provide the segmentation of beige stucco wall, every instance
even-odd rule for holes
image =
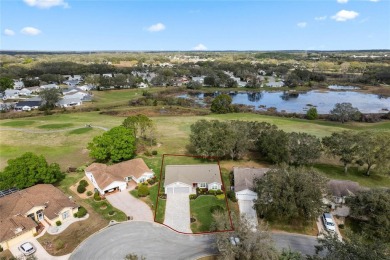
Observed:
[[[36,228],[34,226],[34,228],[23,233],[22,233],[16,237],[11,239],[7,241],[4,241],[0,243],[3,249],[5,250],[14,245],[17,244],[24,242],[27,239],[33,237],[36,232]]]
[[[45,220],[51,225],[54,226],[56,226],[56,222],[59,221],[63,222],[74,218],[73,214],[78,212],[78,208],[77,207],[73,209],[74,208],[68,207],[60,211],[57,217],[52,219],[49,219],[49,218],[45,216]],[[62,214],[69,210],[69,217],[65,219],[62,218]]]
[[[34,207],[27,212],[24,216],[26,216],[26,217],[31,214],[33,213],[34,215],[35,220],[38,221],[37,211],[38,212],[39,210],[43,210],[46,208],[43,206],[36,206]]]

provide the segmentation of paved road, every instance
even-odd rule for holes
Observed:
[[[114,207],[122,211],[128,216],[133,217],[133,220],[137,220],[153,222],[153,215],[152,211],[148,205],[144,202],[136,198],[129,194],[129,190],[124,190],[126,191],[117,192],[113,194],[105,196],[110,203]]]
[[[132,253],[146,257],[146,259],[196,259],[202,256],[207,255],[216,254],[217,250],[212,248],[213,240],[211,236],[195,235],[185,235],[179,234],[162,225],[145,222],[130,221],[109,227],[87,239],[73,252],[70,258],[72,260],[99,259],[106,260],[124,259],[127,254]]]
[[[272,237],[274,241],[275,245],[277,249],[281,250],[284,248],[288,249],[289,248],[294,251],[298,251],[305,255],[307,254],[310,255],[314,255],[315,253],[315,245],[318,245],[317,241],[317,237],[304,235],[287,233],[282,232],[278,232],[276,233],[272,233]]]
[[[190,226],[190,210],[189,193],[173,193],[175,194],[168,193],[167,196],[166,208],[165,211],[164,224],[178,231],[186,233],[192,233]]]

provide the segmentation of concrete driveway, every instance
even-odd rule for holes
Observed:
[[[322,220],[322,216],[320,216],[317,220],[317,225],[319,232],[318,236],[320,237],[324,235],[322,234],[328,233],[330,232],[326,230],[324,224]],[[340,241],[342,241],[342,237],[340,232],[336,221],[335,220],[334,216],[332,215],[333,222],[335,223],[335,227],[337,236]]]
[[[22,242],[11,247],[10,248],[11,253],[18,259],[22,260],[26,258],[18,249],[19,248],[17,247],[26,242],[28,242],[32,243],[35,247],[37,249],[35,254],[34,255],[40,260],[65,260],[69,259],[70,254],[58,257],[50,255],[36,239],[35,237],[24,240],[23,242]]]
[[[255,209],[253,208],[254,204],[253,200],[239,200],[241,199],[238,200],[239,210],[241,215],[246,218],[250,225],[253,229],[257,227],[258,223],[257,216]]]
[[[214,240],[212,236],[196,235],[185,235],[177,233],[162,225],[154,223],[134,221],[130,221],[111,226],[85,240],[71,255],[70,259],[74,260],[97,259],[123,259],[127,254],[131,253],[143,256],[147,259],[197,259],[203,256],[208,255],[216,254],[217,250],[213,248]]]
[[[174,230],[186,233],[192,233],[190,226],[190,212],[189,193],[173,193],[175,194],[168,193],[167,198],[165,212],[164,224],[174,229]]]
[[[153,215],[152,211],[148,205],[142,201],[132,196],[129,192],[129,190],[119,192],[106,196],[107,201],[113,206],[118,209],[124,212],[128,216],[133,217],[133,220],[146,221],[153,222]]]

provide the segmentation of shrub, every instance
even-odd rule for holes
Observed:
[[[87,191],[86,195],[89,196],[91,196],[93,194],[92,191]]]
[[[217,191],[215,190],[210,190],[209,189],[208,194],[213,195],[215,196],[217,193]]]
[[[3,252],[3,248],[0,244],[0,252]]]
[[[227,194],[228,198],[233,202],[237,202],[236,195],[235,197],[235,192],[233,191],[228,191]]]
[[[74,213],[73,216],[75,218],[77,218],[77,213]]]
[[[94,200],[97,201],[101,201],[101,198],[99,192],[95,192],[94,196]]]
[[[210,212],[213,213],[217,212],[217,211],[219,212],[223,212],[224,210],[224,208],[219,205],[215,205],[211,207],[210,208]]]
[[[81,180],[79,183],[79,186],[83,186],[86,187],[90,184],[85,180]]]
[[[340,224],[337,226],[341,229],[344,229],[345,225],[344,227],[344,224]]]
[[[311,107],[310,110],[309,108],[306,114],[306,118],[310,120],[314,120],[318,118],[318,113],[316,108],[315,107]]]
[[[153,150],[152,153],[152,155],[157,155],[159,153],[155,150]]]
[[[147,182],[151,185],[155,184],[156,182],[156,177],[154,177],[147,180]]]
[[[83,207],[81,207],[78,209],[77,216],[78,218],[82,218],[83,217],[87,214],[87,210]]]
[[[55,246],[56,250],[58,250],[63,249],[65,245],[63,241],[60,239],[59,239],[55,241]]]
[[[110,210],[108,214],[111,216],[115,214],[115,211],[111,210],[111,212]]]
[[[149,151],[145,151],[144,154],[146,156],[152,156],[152,153]]]
[[[149,195],[149,189],[147,185],[141,184],[140,186],[139,184],[138,191],[138,196],[141,197],[145,197]]]
[[[161,199],[166,199],[167,197],[167,195],[165,194],[160,194],[159,197]]]
[[[220,195],[224,193],[223,192],[222,190],[217,190],[216,193],[216,195]]]
[[[84,172],[84,171],[86,167],[87,166],[81,166],[77,168],[76,171],[76,172],[81,173],[79,172]]]
[[[56,226],[61,226],[62,224],[63,223],[59,220],[57,221],[56,222]]]
[[[77,190],[77,192],[81,194],[85,192],[86,190],[85,186],[81,185],[78,185]]]
[[[220,195],[216,195],[216,198],[220,200],[221,200],[225,199],[225,195],[223,194],[218,194]]]
[[[195,194],[190,194],[189,197],[189,199],[193,200],[197,198],[197,195]]]

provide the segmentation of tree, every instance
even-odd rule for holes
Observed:
[[[211,107],[211,111],[215,113],[222,114],[229,113],[233,111],[233,108],[231,104],[232,103],[232,99],[229,95],[225,94],[222,94],[218,96],[212,101]]]
[[[260,136],[258,142],[258,149],[261,154],[266,157],[266,159],[274,163],[289,163],[289,152],[288,147],[289,137],[287,133],[281,130],[273,129],[263,132]]]
[[[388,246],[384,243],[375,239],[372,241],[368,240],[366,236],[362,235],[358,235],[353,233],[347,233],[347,239],[341,241],[335,236],[331,234],[325,234],[323,238],[319,238],[318,241],[320,245],[316,247],[316,255],[312,256],[308,256],[308,260],[332,260],[336,259],[341,260],[368,260],[389,259],[389,250]]]
[[[59,90],[54,88],[49,88],[51,89],[45,89],[40,91],[39,95],[41,98],[43,102],[43,107],[47,109],[53,109],[58,101],[60,100],[60,94]]]
[[[248,260],[252,259],[257,260],[267,259],[269,260],[278,259],[278,252],[273,246],[272,239],[267,227],[262,223],[258,226],[258,230],[253,231],[251,226],[245,218],[238,218],[233,215],[233,219],[235,228],[235,232],[222,232],[216,233],[216,243],[217,247],[220,252],[218,259],[235,260]],[[220,231],[230,224],[226,223],[228,218],[221,216],[218,212],[213,214],[214,220],[214,225],[218,226]],[[240,240],[235,240],[236,237]]]
[[[370,170],[375,166],[376,171],[383,171],[388,174],[390,174],[390,133],[386,132],[380,132],[376,133],[365,131],[357,134],[357,138],[358,142],[357,147],[357,162],[361,165],[367,165],[366,174],[368,177],[370,174]]]
[[[155,126],[153,121],[148,117],[142,114],[139,114],[135,116],[130,116],[125,119],[121,125],[129,129],[133,129],[135,132],[137,137],[143,138],[144,140],[148,139],[152,142],[156,141],[155,140]]]
[[[90,156],[94,158],[98,161],[107,162],[107,161],[118,162],[130,159],[134,157],[136,149],[135,140],[136,142],[135,134],[133,129],[129,129],[122,126],[117,126],[99,136],[94,137],[92,142],[88,144],[88,148],[90,151]]]
[[[255,202],[255,207],[259,215],[268,220],[273,219],[279,219],[283,221],[301,220],[308,221],[315,220],[322,211],[322,203],[323,196],[326,192],[326,179],[314,169],[302,168],[289,168],[283,167],[276,169],[270,170],[265,176],[255,181],[255,190],[258,194],[258,198]]]
[[[314,120],[318,118],[318,113],[316,108],[315,107],[311,107],[310,110],[309,108],[306,114],[306,118],[310,120]]]
[[[4,92],[7,89],[13,89],[14,83],[12,79],[5,77],[1,77],[0,80],[0,92]]]
[[[321,145],[321,141],[316,137],[314,135],[310,135],[306,133],[297,133],[293,132],[288,135],[289,143],[288,141],[289,159],[289,163],[296,165],[305,165],[311,163],[316,159],[320,158],[322,149]]]
[[[211,86],[215,86],[216,82],[216,80],[214,76],[208,76],[204,78],[204,85]]]
[[[26,188],[32,186],[36,184],[45,183],[45,184],[52,183],[62,180],[64,176],[60,169],[59,165],[55,163],[48,164],[45,158],[41,155],[37,155],[31,152],[28,152],[17,158],[8,160],[8,164],[0,175],[0,189],[8,189],[14,187],[21,189]]]
[[[350,208],[350,216],[363,220],[360,223],[365,234],[371,239],[379,239],[386,243],[390,243],[390,190],[372,189],[374,190],[362,191],[355,196],[347,199],[347,204]]]
[[[187,88],[189,89],[193,89],[197,90],[202,88],[202,84],[200,82],[196,81],[191,81],[187,83]]]
[[[351,103],[337,103],[334,108],[330,111],[330,119],[335,121],[339,121],[342,123],[347,122],[353,120],[358,120],[360,117],[360,113],[358,109],[353,107]]]
[[[322,140],[322,144],[324,145],[326,152],[334,156],[338,156],[343,164],[344,166],[344,173],[346,174],[348,170],[348,165],[354,162],[357,156],[357,147],[358,149],[357,142],[357,135],[350,131],[344,131],[342,132],[335,132],[330,136],[324,137]]]

